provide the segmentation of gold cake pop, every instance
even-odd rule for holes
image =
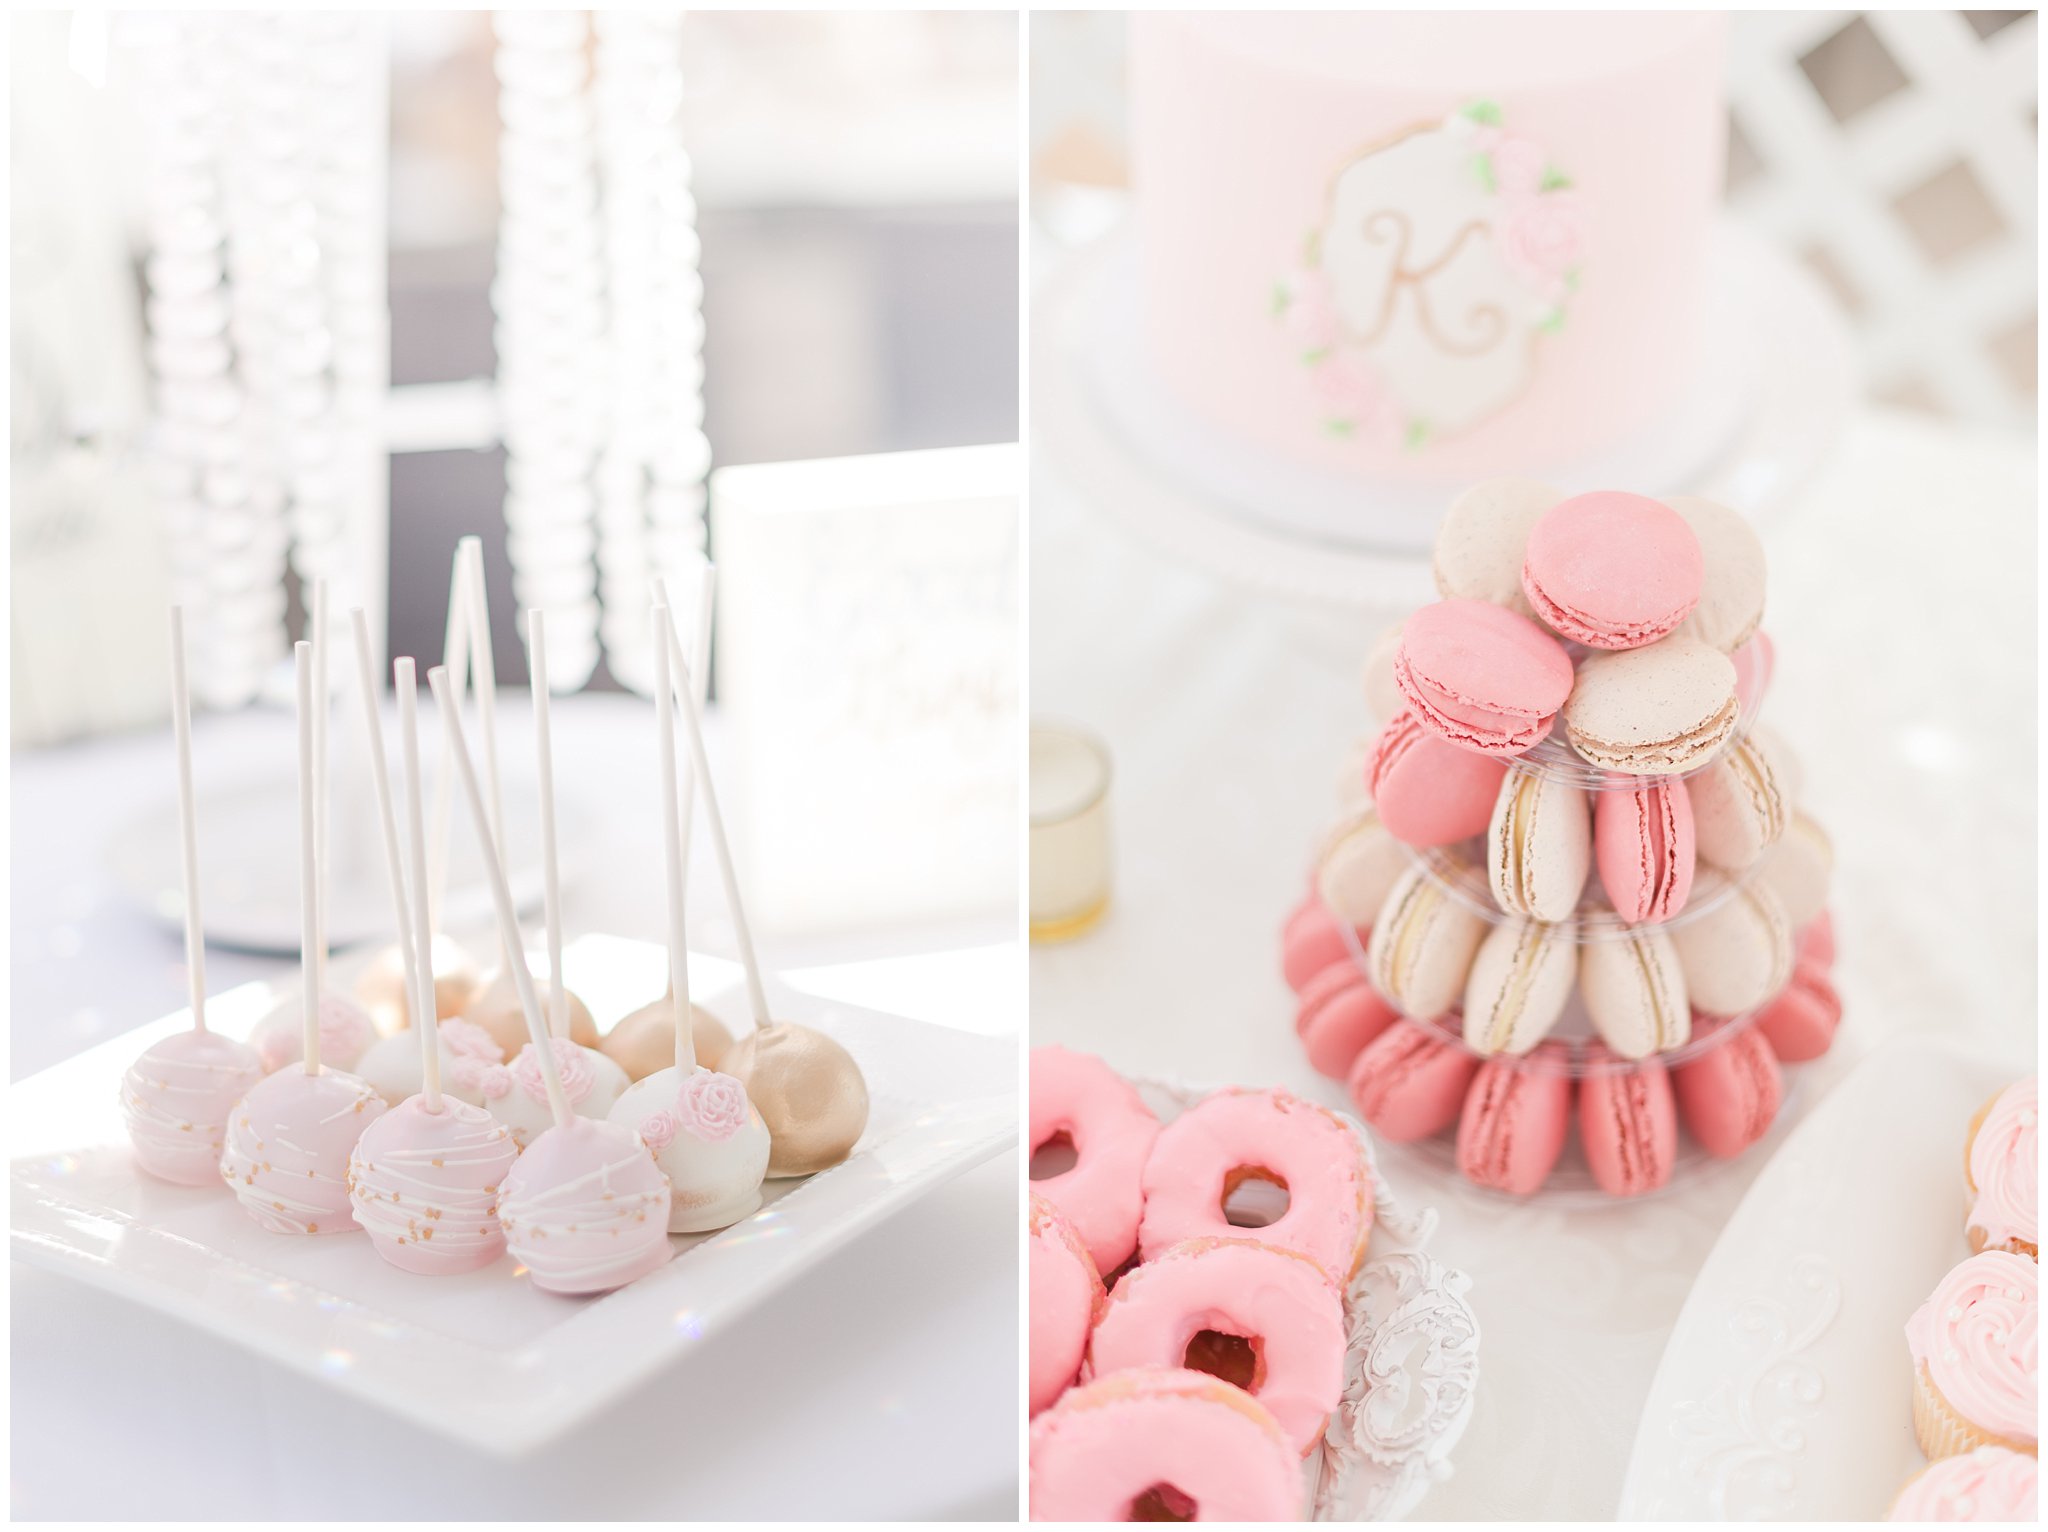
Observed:
[[[740,949],[754,1028],[737,1039],[719,1060],[719,1070],[740,1080],[768,1128],[771,1145],[769,1177],[806,1176],[841,1162],[851,1154],[867,1122],[870,1100],[860,1067],[844,1047],[814,1028],[771,1019],[703,742],[694,674],[685,659],[661,580],[655,580],[656,641],[668,644],[695,776],[701,786],[714,850]],[[703,570],[699,607],[699,665],[707,656],[714,571],[707,562]]]
[[[636,1081],[674,1063],[673,996],[671,992],[625,1016],[596,1045],[623,1067],[630,1078]],[[702,1007],[691,1004],[695,1060],[705,1068],[717,1070],[732,1041],[732,1036],[720,1019]]]
[[[370,1014],[380,1034],[388,1036],[411,1027],[411,1016],[404,975],[404,953],[396,942],[379,952],[358,977],[355,987],[356,998]],[[437,932],[431,940],[431,964],[437,1019],[444,1020],[459,1015],[481,987],[482,975],[474,957],[451,939]]]

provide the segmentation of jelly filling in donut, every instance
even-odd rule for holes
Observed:
[[[1186,1347],[1182,1364],[1185,1368],[1215,1376],[1250,1393],[1256,1393],[1264,1374],[1261,1340],[1256,1338],[1204,1328],[1195,1333]]]
[[[1063,1130],[1054,1134],[1034,1149],[1029,1165],[1029,1179],[1033,1181],[1052,1179],[1073,1169],[1078,1162],[1078,1152],[1070,1134]]]
[[[1290,1205],[1290,1196],[1285,1178],[1264,1167],[1243,1166],[1229,1172],[1224,1182],[1221,1206],[1225,1221],[1235,1227],[1256,1229],[1271,1225],[1286,1215]]]
[[[1187,1522],[1196,1520],[1197,1506],[1193,1499],[1169,1484],[1161,1483],[1152,1486],[1133,1499],[1125,1519],[1136,1522],[1151,1521]]]

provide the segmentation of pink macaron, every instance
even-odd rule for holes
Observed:
[[[1656,777],[1633,789],[1610,789],[1594,794],[1594,854],[1603,887],[1617,914],[1630,923],[1665,922],[1683,910],[1691,891],[1696,863],[1696,843],[1692,801],[1684,783]]]
[[[1380,1034],[1355,1060],[1347,1085],[1354,1106],[1380,1136],[1395,1143],[1429,1138],[1458,1120],[1469,1084],[1479,1065],[1477,1057],[1433,1027],[1403,1017]]]
[[[1310,980],[1300,993],[1295,1026],[1311,1065],[1323,1075],[1340,1081],[1346,1079],[1358,1054],[1393,1023],[1400,1013],[1372,987],[1363,974],[1351,963],[1331,966]]]
[[[1592,1177],[1603,1190],[1618,1197],[1636,1196],[1655,1190],[1668,1183],[1676,1156],[1678,1119],[1670,1077],[1656,1058],[1626,1063],[1594,1044],[1589,1057],[1590,1070],[1578,1084],[1580,1140]]]
[[[1456,1147],[1458,1169],[1474,1184],[1522,1196],[1533,1194],[1546,1180],[1562,1153],[1571,1119],[1572,1089],[1559,1049],[1543,1047],[1525,1059],[1499,1058],[1487,1060],[1472,1077],[1462,1108]]]
[[[1412,708],[1404,708],[1389,721],[1372,743],[1365,765],[1366,782],[1382,825],[1399,840],[1411,846],[1430,847],[1451,844],[1486,831],[1507,767],[1502,760],[1451,745],[1425,726]]]
[[[1757,1015],[1756,1025],[1781,1063],[1803,1063],[1826,1053],[1840,1024],[1843,1008],[1825,967],[1817,963],[1798,962],[1789,985]]]
[[[1343,928],[1312,891],[1292,912],[1282,930],[1282,973],[1289,987],[1299,995],[1314,977],[1334,965],[1355,966]],[[1369,931],[1360,927],[1355,933],[1361,951],[1369,937]]]
[[[1836,943],[1831,913],[1825,910],[1796,933],[1795,950],[1797,962],[1816,964],[1823,968],[1832,968],[1836,960]]]
[[[1674,1089],[1683,1125],[1708,1153],[1720,1158],[1734,1158],[1762,1138],[1773,1123],[1782,1100],[1783,1084],[1778,1060],[1759,1029],[1746,1025],[1673,1071]]]
[[[1423,724],[1438,736],[1465,749],[1501,756],[1525,753],[1548,734],[1558,710],[1573,690],[1571,658],[1556,640],[1531,621],[1490,602],[1448,598],[1418,609],[1407,621],[1395,662],[1395,678],[1401,693]]]
[[[1598,491],[1565,499],[1545,513],[1530,530],[1522,573],[1523,590],[1537,616],[1556,633],[1588,647],[1615,650],[1640,647],[1672,633],[1692,612],[1701,598],[1706,565],[1699,538],[1679,513],[1657,500],[1618,491]]]

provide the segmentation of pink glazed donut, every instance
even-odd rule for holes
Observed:
[[[1140,1520],[1270,1521],[1303,1519],[1306,1496],[1299,1456],[1269,1411],[1241,1389],[1208,1374],[1181,1369],[1141,1369],[1115,1373],[1071,1390],[1032,1423],[1030,1445],[1030,1516],[1039,1521],[1127,1521]]]
[[[1271,1412],[1301,1454],[1313,1449],[1342,1393],[1346,1345],[1341,1294],[1319,1265],[1303,1255],[1245,1239],[1208,1239],[1184,1241],[1130,1272],[1109,1299],[1089,1346],[1091,1373],[1099,1378],[1130,1367],[1182,1367],[1212,1373],[1245,1389]]]
[[[1138,1239],[1146,1261],[1186,1239],[1242,1237],[1225,1213],[1225,1202],[1245,1181],[1264,1180],[1286,1189],[1287,1210],[1256,1233],[1261,1243],[1305,1254],[1338,1283],[1347,1283],[1363,1259],[1373,1218],[1373,1186],[1354,1132],[1331,1113],[1282,1090],[1229,1089],[1206,1098],[1162,1129],[1143,1172],[1144,1208]]]
[[[1098,1058],[1052,1045],[1032,1050],[1030,1077],[1030,1148],[1033,1155],[1062,1135],[1070,1141],[1077,1160],[1069,1170],[1031,1183],[1031,1191],[1053,1203],[1080,1232],[1099,1273],[1115,1273],[1136,1249],[1142,1202],[1141,1175],[1161,1127],[1131,1086]]]
[[[1051,1404],[1078,1377],[1091,1331],[1104,1298],[1103,1285],[1083,1240],[1068,1219],[1048,1200],[1033,1194],[1029,1207],[1029,1348],[1030,1410],[1033,1416]]]

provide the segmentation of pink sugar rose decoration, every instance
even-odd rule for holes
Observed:
[[[1364,439],[1389,441],[1398,437],[1403,427],[1397,408],[1372,371],[1339,354],[1325,359],[1311,370],[1311,380],[1318,393],[1350,435]]]
[[[1568,191],[1557,191],[1525,198],[1513,206],[1495,228],[1500,259],[1518,280],[1558,302],[1565,296],[1567,275],[1583,261],[1586,245],[1582,210],[1577,198]]]
[[[477,1087],[487,1100],[500,1100],[510,1094],[514,1083],[511,1070],[501,1063],[484,1067],[479,1078]]]
[[[649,1149],[658,1153],[670,1145],[681,1127],[675,1115],[667,1111],[660,1111],[643,1120],[638,1128],[638,1134]]]
[[[1543,148],[1524,135],[1504,134],[1491,147],[1491,162],[1495,188],[1502,195],[1511,199],[1519,199],[1535,195],[1541,188],[1547,161]]]
[[[442,1043],[454,1057],[483,1060],[486,1064],[502,1062],[503,1052],[487,1030],[456,1016],[437,1023],[437,1033]]]
[[[1289,298],[1283,321],[1288,332],[1300,339],[1309,351],[1322,351],[1333,347],[1339,339],[1340,325],[1328,278],[1320,268],[1306,268],[1296,272],[1287,282]]]
[[[724,1142],[737,1133],[747,1120],[748,1104],[744,1088],[734,1077],[700,1068],[680,1085],[674,1110],[678,1126],[706,1142]]]
[[[551,1038],[550,1042],[557,1071],[567,1098],[572,1104],[579,1103],[587,1097],[593,1087],[595,1076],[584,1048],[567,1038]],[[530,1043],[523,1047],[511,1066],[512,1077],[534,1102],[546,1101],[546,1084],[538,1056]]]

